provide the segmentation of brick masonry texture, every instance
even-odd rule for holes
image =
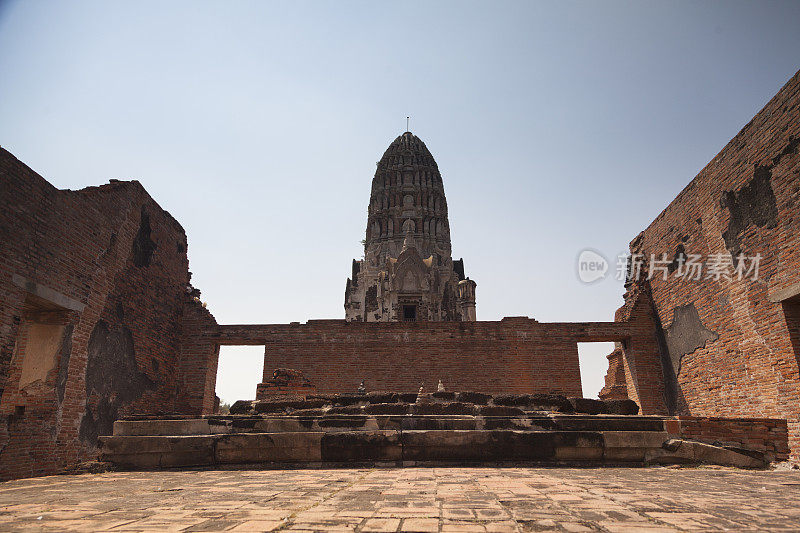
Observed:
[[[665,428],[671,434],[689,440],[738,446],[761,452],[766,452],[775,456],[780,460],[788,460],[789,450],[787,445],[788,437],[787,424],[785,420],[765,419],[739,419],[715,417],[679,416],[665,421]]]
[[[97,434],[109,434],[114,419],[127,413],[162,412],[177,408],[200,411],[199,396],[182,397],[186,382],[207,377],[193,375],[191,362],[180,361],[182,322],[213,321],[190,291],[186,236],[180,225],[154,202],[138,182],[117,182],[76,191],[58,190],[6,151],[0,148],[0,299],[0,417],[0,475],[4,478],[53,473],[72,463],[95,456]],[[34,381],[23,380],[35,355],[46,352]],[[49,348],[40,341],[42,330],[53,332]]]
[[[264,381],[269,381],[275,368],[291,368],[300,371],[322,393],[355,393],[362,379],[368,390],[385,390],[415,393],[421,385],[429,392],[435,391],[440,379],[448,390],[459,391],[472,390],[490,393],[556,393],[572,396],[582,396],[577,343],[583,341],[615,341],[630,338],[637,330],[623,323],[541,323],[525,317],[510,317],[500,321],[363,323],[340,320],[313,320],[306,324],[221,326],[207,330],[208,352],[214,344],[246,344],[265,345]]]
[[[665,280],[660,270],[647,280],[647,272],[628,283],[624,306],[617,314],[617,320],[628,320],[636,306],[650,316],[655,332],[653,344],[660,354],[660,361],[651,361],[651,374],[662,373],[663,379],[653,381],[649,401],[637,395],[631,370],[632,361],[620,348],[609,356],[610,368],[603,397],[617,397],[624,389],[633,400],[663,404],[661,409],[681,415],[787,418],[793,458],[800,458],[800,379],[797,366],[800,359],[800,193],[800,72],[795,75],[630,245],[631,253],[674,259],[691,254],[729,256],[735,265],[738,255],[761,256],[758,279],[691,280],[671,272]]]
[[[797,500],[798,471],[775,472],[711,468],[605,468],[601,469],[509,468],[350,468],[306,470],[289,469],[122,472],[13,481],[6,484],[0,526],[5,531],[55,530],[60,531],[309,531],[496,532],[559,531],[568,532],[600,531],[612,533],[690,531],[796,531],[800,516]]]
[[[452,326],[442,323],[431,322],[406,324],[402,328],[343,324],[311,324],[286,330],[283,336],[278,333],[271,335],[265,350],[265,379],[269,378],[274,367],[287,367],[301,370],[320,392],[355,392],[362,379],[369,390],[415,391],[422,385],[429,391],[435,391],[440,378],[451,390],[474,390],[493,393],[508,392],[552,392],[575,396],[582,396],[579,364],[576,344],[545,337],[535,331],[536,327],[485,322],[475,324],[457,323]]]

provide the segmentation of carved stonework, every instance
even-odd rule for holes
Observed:
[[[475,321],[475,282],[464,276],[463,260],[453,261],[446,201],[441,176],[436,163],[424,143],[407,131],[392,143],[381,158],[373,179],[368,214],[364,259],[353,261],[352,277],[347,280],[345,299],[346,319],[350,321]]]

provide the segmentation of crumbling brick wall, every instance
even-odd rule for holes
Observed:
[[[800,458],[800,381],[798,362],[796,298],[800,290],[800,140],[800,71],[722,150],[631,245],[631,254],[641,254],[649,263],[651,254],[673,260],[664,280],[664,271],[643,271],[640,278],[629,283],[625,306],[641,293],[650,293],[656,313],[663,375],[662,400],[673,413],[697,415],[787,418],[792,454]],[[758,276],[737,276],[732,272],[733,280],[707,278],[708,270],[704,270],[700,281],[677,275],[680,262],[691,254],[700,255],[706,264],[727,256],[736,267],[740,253],[748,257],[761,256]],[[622,385],[616,359],[608,387]]]
[[[660,353],[663,344],[661,328],[653,303],[652,295],[647,286],[631,286],[625,296],[625,303],[615,314],[615,321],[631,324],[633,334],[630,339],[618,344],[609,357],[609,373],[606,377],[606,384],[599,394],[600,399],[629,398],[639,403],[642,414],[668,414],[669,406],[666,401],[669,384],[664,380],[665,371]],[[620,379],[624,380],[620,383],[614,382]]]
[[[383,390],[414,393],[422,384],[427,391],[435,391],[440,378],[448,390],[496,393],[556,393],[574,396],[582,396],[577,342],[612,341],[630,337],[637,329],[626,324],[606,323],[541,323],[525,317],[510,317],[500,321],[363,323],[340,320],[314,320],[304,324],[219,326],[216,335],[212,329],[204,332],[201,338],[221,344],[265,345],[264,382],[269,381],[275,368],[289,368],[301,371],[320,392],[354,393],[363,379],[368,390]]]
[[[665,420],[665,429],[673,436],[680,438],[699,441],[718,445],[739,447],[764,453],[772,460],[785,461],[789,457],[787,421],[782,419],[773,419],[751,418],[744,419],[713,417],[680,416]]]
[[[402,392],[415,392],[422,384],[428,392],[435,391],[439,380],[450,390],[471,390],[490,393],[558,393],[570,396],[582,396],[577,344],[534,334],[535,329],[519,323],[485,322],[438,323],[434,322],[365,324],[361,323],[345,324],[341,321],[312,321],[271,335],[265,347],[264,382],[271,378],[274,369],[283,367],[300,370],[321,393],[354,393],[363,379],[368,390],[388,390]]]
[[[5,431],[0,432],[0,477],[4,478],[53,473],[80,460],[94,457],[96,436],[109,433],[114,419],[123,414],[173,411],[176,402],[181,326],[189,281],[186,234],[178,223],[154,202],[138,182],[117,182],[76,191],[58,190],[8,152],[0,148],[0,294],[0,415]]]
[[[199,300],[199,294],[187,293],[183,316],[180,325],[182,334],[179,351],[179,370],[176,381],[177,391],[175,411],[184,414],[210,414],[215,410],[215,389],[218,366],[219,346],[204,333],[215,328],[217,324],[213,316]]]

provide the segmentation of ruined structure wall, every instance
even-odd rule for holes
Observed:
[[[600,399],[615,399],[630,398],[639,404],[642,414],[668,414],[670,410],[666,400],[668,383],[663,379],[666,371],[663,365],[663,359],[660,355],[663,342],[663,337],[650,292],[639,287],[632,287],[625,295],[625,303],[615,314],[615,321],[628,323],[631,327],[633,335],[625,341],[617,344],[615,350],[609,356],[609,366],[606,384],[599,394]]]
[[[0,477],[7,478],[53,473],[70,464],[94,456],[97,434],[110,434],[113,420],[123,414],[173,411],[177,392],[174,378],[177,373],[181,317],[189,281],[185,234],[180,225],[154,202],[138,182],[118,182],[76,191],[58,190],[8,152],[0,149],[0,292],[0,387],[0,414],[5,434],[0,434]]]
[[[577,342],[618,341],[629,338],[637,330],[627,324],[609,323],[540,323],[524,317],[492,322],[417,322],[371,323],[324,320],[310,321],[306,324],[266,325],[224,325],[202,334],[207,343],[265,345],[264,382],[269,381],[275,368],[289,368],[301,371],[320,392],[354,393],[362,379],[369,390],[384,390],[413,393],[422,385],[429,391],[434,391],[440,378],[449,390],[468,390],[492,393],[556,393],[580,397],[582,393]]]
[[[216,343],[203,336],[203,332],[216,327],[216,321],[209,311],[202,306],[199,302],[188,295],[181,323],[180,363],[177,382],[179,388],[174,411],[184,414],[212,414],[214,405],[219,348]]]
[[[800,355],[790,333],[797,330],[797,314],[791,297],[800,291],[800,140],[800,76],[799,72],[726,146],[631,245],[631,252],[673,259],[685,254],[700,254],[706,262],[716,254],[734,259],[740,254],[761,257],[758,279],[691,280],[675,276],[674,270],[664,281],[658,271],[649,282],[642,279],[629,288],[626,300],[648,290],[652,294],[664,341],[661,351],[664,374],[665,401],[676,413],[706,416],[731,416],[787,418],[793,456],[800,454],[800,377],[797,372]]]
[[[695,440],[711,444],[718,443],[743,447],[748,449],[767,453],[779,461],[784,461],[789,457],[787,421],[782,419],[734,418],[683,416],[678,416],[665,421],[665,429],[671,434],[681,438]]]
[[[355,392],[362,379],[369,390],[384,390],[414,392],[423,384],[426,391],[435,391],[439,379],[451,390],[470,390],[492,393],[557,393],[572,396],[582,396],[577,344],[539,335],[534,328],[497,322],[451,323],[428,323],[406,324],[383,324],[379,327],[351,327],[334,324],[312,324],[272,336],[265,348],[265,379],[269,378],[276,367],[299,369],[321,393]]]

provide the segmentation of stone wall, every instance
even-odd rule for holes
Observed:
[[[138,182],[118,182],[76,191],[58,190],[8,152],[0,148],[0,320],[0,455],[0,477],[5,478],[54,473],[80,460],[95,457],[97,436],[111,433],[113,421],[122,414],[173,411],[181,389],[175,378],[182,370],[179,359],[182,314],[190,298],[186,235],[178,223],[154,202]]]
[[[797,299],[800,292],[800,135],[800,73],[796,74],[694,179],[644,232],[631,241],[631,254],[640,254],[650,263],[651,253],[659,260],[664,253],[669,263],[667,270],[644,269],[639,277],[629,280],[623,312],[644,296],[651,308],[664,377],[661,394],[668,412],[700,416],[787,418],[793,456],[800,459],[800,390]],[[611,371],[606,392],[630,386],[630,374],[619,370],[628,364],[622,352],[611,355]],[[741,254],[750,258],[761,255],[758,276],[746,275],[739,279],[735,272]],[[706,267],[698,281],[679,275],[691,255],[701,256]],[[727,262],[731,279],[708,277],[707,264],[717,261]]]

